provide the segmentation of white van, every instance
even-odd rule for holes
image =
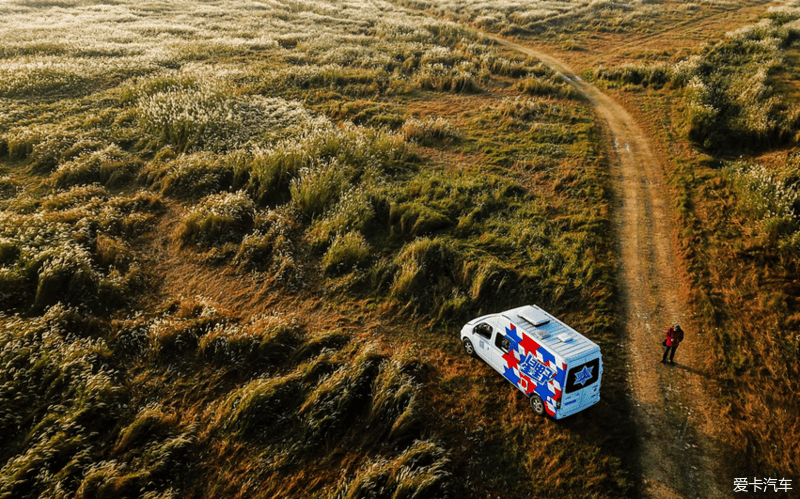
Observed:
[[[527,305],[500,313],[483,316],[468,322],[462,329],[460,334],[463,347],[467,354],[480,357],[500,373],[527,396],[534,411],[540,415],[547,414],[557,419],[572,415],[597,403],[600,398],[599,391],[603,368],[601,352],[599,346],[537,306]]]

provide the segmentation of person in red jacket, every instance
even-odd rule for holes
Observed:
[[[680,343],[684,338],[684,333],[680,326],[677,323],[672,325],[667,331],[665,341],[663,342],[664,350],[661,363],[665,363],[667,360],[667,356],[669,352],[669,362],[674,365],[674,359],[675,352]]]

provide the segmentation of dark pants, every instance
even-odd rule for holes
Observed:
[[[677,348],[677,345],[672,346],[665,346],[662,358],[662,362],[667,360],[667,355],[669,352],[669,358],[670,362],[673,362],[674,355]]]

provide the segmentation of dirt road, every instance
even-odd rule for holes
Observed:
[[[499,37],[486,34],[498,43],[541,60],[555,70],[588,100],[605,123],[616,154],[612,161],[613,186],[615,198],[614,222],[620,258],[619,286],[625,314],[624,320],[628,349],[631,353],[629,373],[640,444],[639,461],[644,484],[642,496],[654,498],[705,498],[724,497],[723,487],[734,482],[731,477],[724,476],[714,436],[716,432],[711,404],[703,388],[705,377],[696,367],[691,320],[684,315],[687,307],[684,302],[678,261],[675,256],[667,192],[661,166],[650,148],[647,138],[630,114],[620,105],[578,76],[565,64],[549,55]],[[660,364],[662,340],[667,327],[678,321],[689,334],[677,352],[675,365]]]

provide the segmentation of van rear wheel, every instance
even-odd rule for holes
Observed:
[[[472,343],[469,339],[465,338],[464,338],[462,342],[462,345],[465,352],[468,356],[473,357],[475,356],[475,351],[474,347]]]
[[[545,407],[543,402],[539,395],[533,393],[529,398],[530,405],[533,410],[537,415],[541,416],[545,414]]]

